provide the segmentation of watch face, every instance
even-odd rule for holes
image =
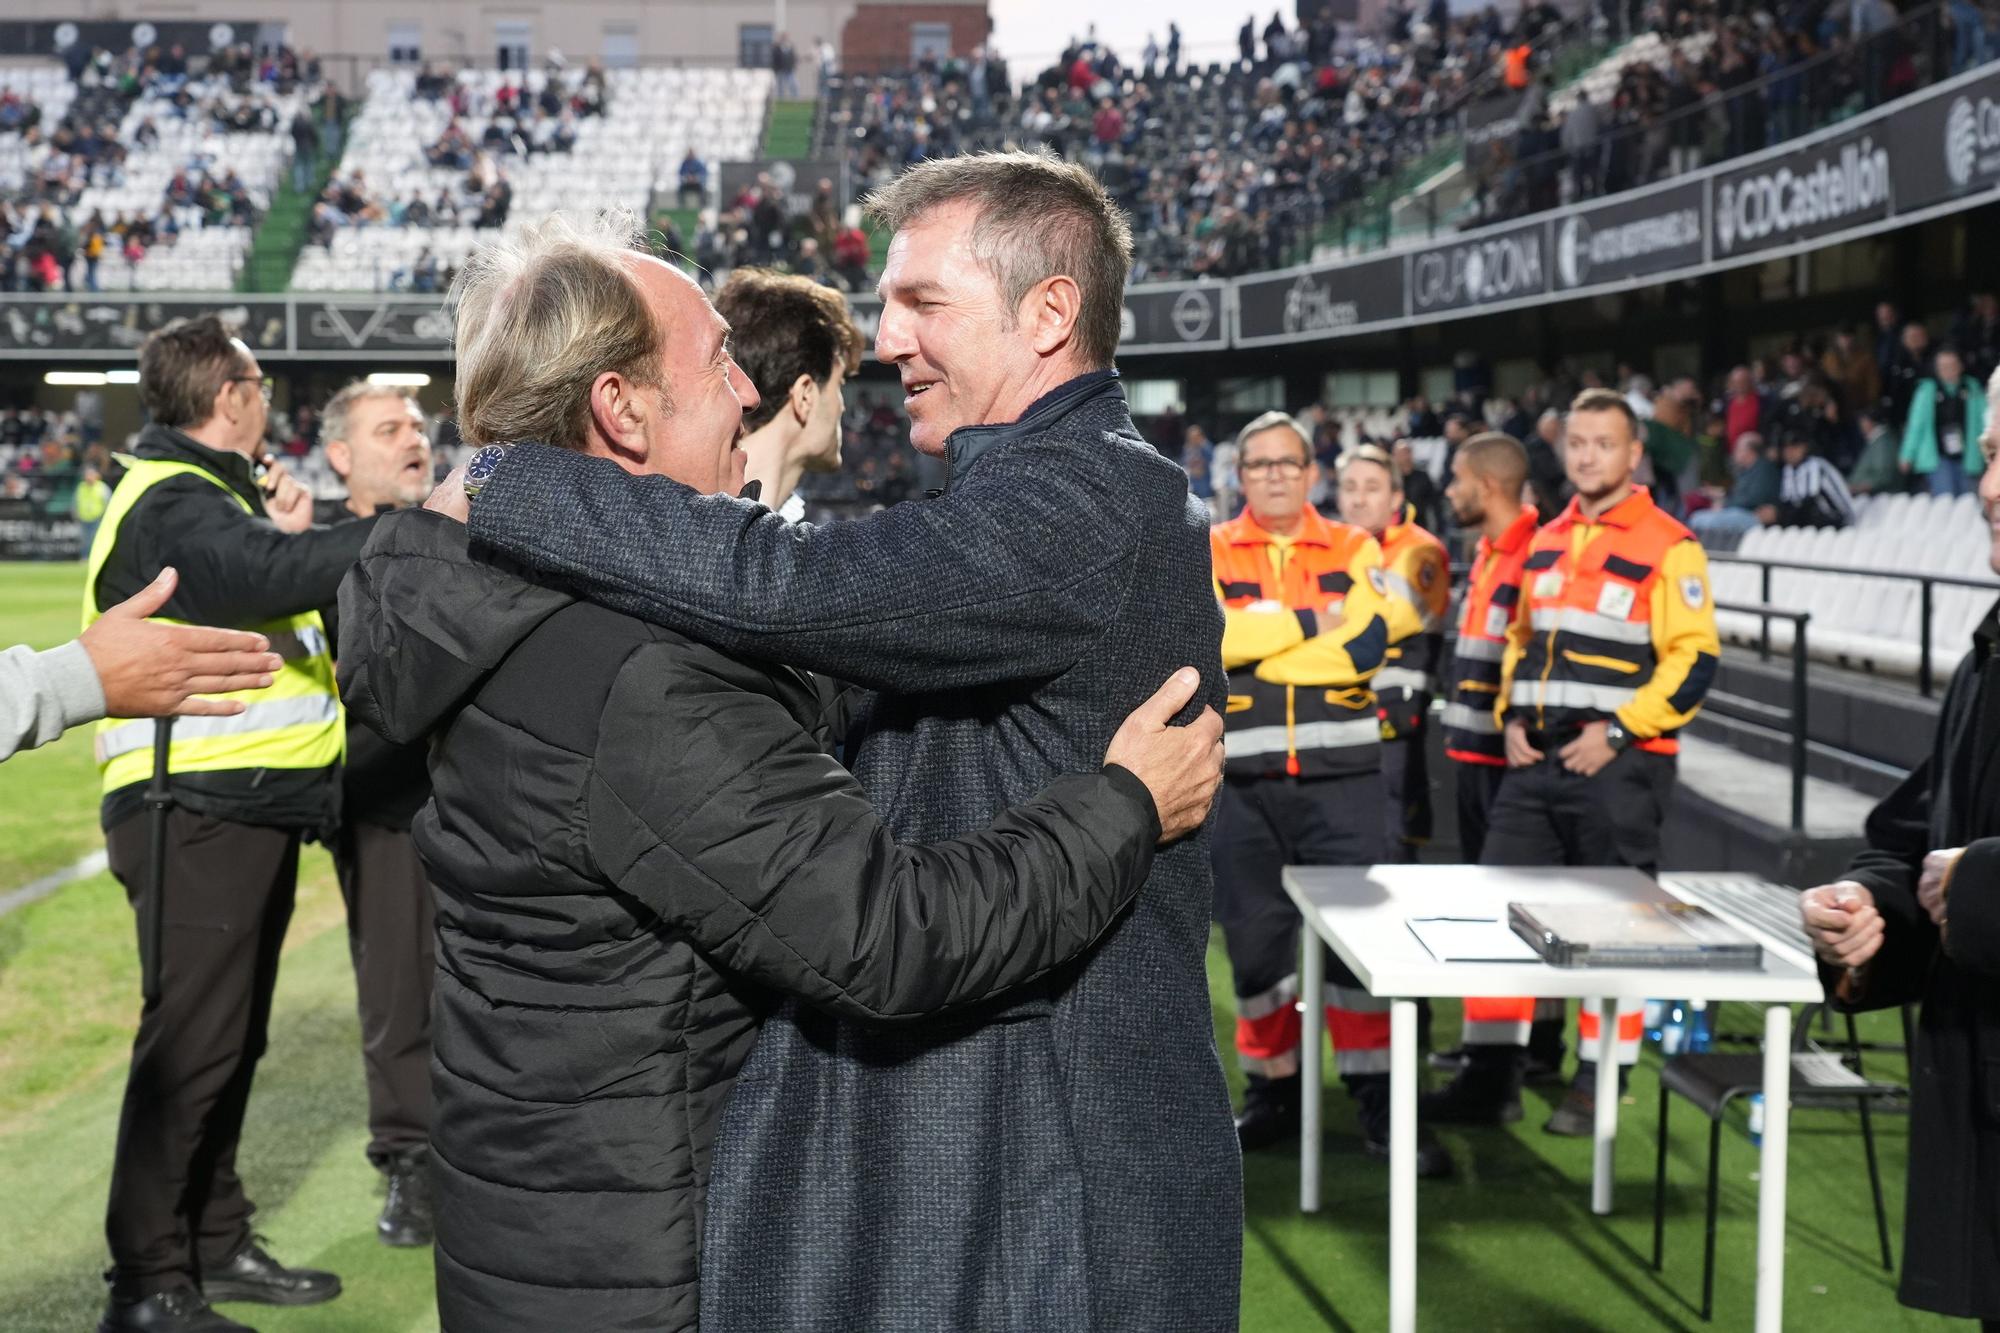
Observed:
[[[502,446],[490,445],[477,451],[467,465],[465,481],[468,486],[481,486],[490,478],[505,455],[505,450]]]

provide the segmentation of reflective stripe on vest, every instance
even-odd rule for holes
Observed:
[[[1506,644],[1501,640],[1469,639],[1461,637],[1457,643],[1455,652],[1456,660],[1498,664],[1503,661]]]
[[[1284,755],[1294,751],[1347,748],[1379,742],[1381,735],[1380,721],[1372,714],[1366,717],[1340,721],[1322,721],[1302,723],[1290,728],[1283,725],[1267,725],[1225,732],[1225,758],[1245,758],[1270,754]]]
[[[266,769],[319,769],[337,763],[344,753],[345,730],[334,678],[331,646],[317,610],[245,627],[265,636],[283,661],[269,688],[205,697],[241,699],[247,708],[237,716],[180,718],[174,724],[169,755],[169,772],[187,773]],[[168,479],[189,474],[222,488],[247,513],[254,512],[248,502],[213,474],[193,464],[155,460],[125,459],[127,473],[113,493],[87,562],[82,622],[86,629],[103,614],[96,604],[96,585],[126,519],[146,490]],[[153,720],[106,719],[97,725],[96,752],[106,794],[148,779],[152,772]]]
[[[1416,693],[1427,693],[1434,690],[1434,682],[1426,672],[1404,667],[1384,667],[1377,672],[1370,682],[1378,695],[1393,690],[1404,690]]]
[[[1636,487],[1630,496],[1591,522],[1584,519],[1576,501],[1556,520],[1536,534],[1524,565],[1522,591],[1531,632],[1506,701],[1531,729],[1557,731],[1611,715],[1631,701],[1657,667],[1650,602],[1668,551],[1691,537],[1684,526],[1656,507],[1644,487]],[[1670,749],[1673,743],[1671,735],[1643,743],[1644,748]]]
[[[1595,612],[1573,607],[1550,608],[1538,607],[1531,612],[1531,627],[1539,633],[1564,632],[1611,642],[1636,645],[1651,645],[1651,627],[1649,622],[1618,619]]]
[[[1454,702],[1446,705],[1442,712],[1441,721],[1446,728],[1479,736],[1499,736],[1502,731],[1492,709],[1476,709],[1462,703]]]

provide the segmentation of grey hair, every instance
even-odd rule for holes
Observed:
[[[467,444],[534,441],[580,449],[588,438],[591,388],[600,373],[616,372],[638,384],[664,391],[659,366],[665,336],[627,266],[642,238],[637,221],[627,210],[613,210],[585,218],[556,212],[474,251],[454,282],[456,381],[459,430]]]
[[[1310,464],[1313,459],[1313,436],[1295,416],[1282,411],[1274,410],[1265,412],[1248,423],[1236,434],[1235,443],[1240,451],[1250,438],[1267,430],[1281,427],[1291,430],[1301,442],[1306,462]]]
[[[389,398],[415,404],[416,398],[403,388],[371,383],[364,378],[349,383],[336,392],[321,410],[321,425],[319,439],[323,442],[349,439],[351,409],[357,402],[380,398]]]
[[[1062,161],[1047,150],[982,153],[927,161],[905,172],[869,197],[867,212],[893,232],[950,203],[971,202],[977,211],[971,234],[971,253],[998,283],[1010,322],[1033,287],[1057,276],[1069,276],[1078,286],[1081,307],[1076,330],[1076,348],[1092,370],[1112,365],[1122,329],[1125,281],[1132,264],[1133,244],[1130,223],[1100,183],[1084,168]]]

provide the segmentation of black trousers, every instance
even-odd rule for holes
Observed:
[[[252,1207],[236,1171],[235,1158],[255,1067],[264,1050],[280,951],[294,903],[299,840],[296,833],[235,823],[176,809],[169,812],[159,999],[142,1010],[120,1117],[106,1226],[115,1295],[133,1297],[199,1285],[199,1273],[228,1261],[250,1240]],[[148,813],[123,819],[106,834],[110,867],[137,913],[148,901],[151,855]]]
[[[1298,971],[1300,918],[1280,879],[1285,865],[1365,866],[1380,863],[1384,844],[1384,788],[1379,771],[1348,776],[1308,779],[1277,777],[1225,781],[1218,799],[1218,817],[1210,840],[1216,891],[1216,919],[1222,927],[1241,1013],[1287,985]],[[1334,1031],[1336,1068],[1343,1074],[1387,1072],[1387,1002],[1375,1002],[1337,955],[1325,950],[1325,996],[1302,998],[1335,1006],[1335,1029],[1352,1025],[1356,1031]]]
[[[1480,865],[1492,809],[1507,771],[1503,765],[1491,765],[1454,761],[1455,803],[1462,864]]]
[[[1675,758],[1630,748],[1591,778],[1568,772],[1553,751],[1533,766],[1509,770],[1493,804],[1480,863],[1495,866],[1629,866],[1652,875],[1658,867],[1661,829],[1675,777]]]
[[[368,1092],[370,1140],[366,1155],[379,1169],[412,1150],[428,1145],[431,1116],[430,1057],[430,1010],[434,971],[434,905],[430,887],[409,830],[356,822],[343,828],[332,849],[347,914],[350,951],[355,971],[365,1073]]]
[[[1428,772],[1427,739],[1421,731],[1415,735],[1382,742],[1382,772],[1386,793],[1385,860],[1392,863],[1415,864],[1421,847],[1432,838],[1433,826],[1432,796]]]

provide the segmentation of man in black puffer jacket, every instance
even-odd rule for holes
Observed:
[[[449,1331],[692,1330],[696,1325],[709,1156],[724,1100],[761,1024],[785,993],[853,1021],[887,1024],[989,999],[1079,955],[1113,925],[1151,871],[1153,846],[1200,827],[1221,768],[1219,719],[1167,726],[1199,687],[1184,670],[1113,737],[1102,772],[1058,778],[975,833],[927,847],[901,847],[826,750],[826,688],[795,669],[742,659],[527,581],[503,564],[473,562],[465,528],[429,513],[390,516],[341,593],[341,685],[357,716],[396,742],[432,735],[433,798],[412,830],[438,892],[432,1131],[440,1316]],[[531,393],[573,394],[547,428],[582,451],[707,490],[742,479],[728,424],[756,397],[721,347],[725,328],[690,281],[658,261],[622,255],[555,222],[477,260],[460,320],[485,340],[461,341],[459,391],[463,428],[478,439]]]

